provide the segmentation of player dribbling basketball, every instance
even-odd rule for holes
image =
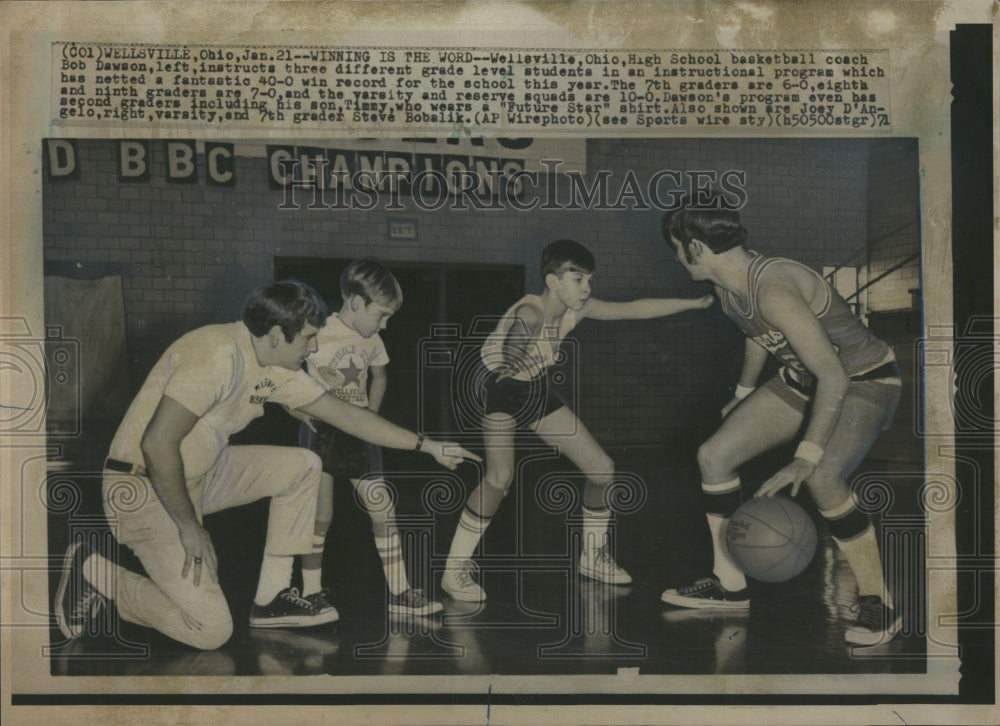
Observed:
[[[795,261],[764,256],[745,248],[747,233],[735,210],[685,208],[666,214],[661,233],[693,280],[712,282],[725,314],[747,335],[744,361],[734,398],[724,407],[722,427],[699,448],[698,459],[707,517],[714,548],[714,573],[689,585],[664,591],[662,601],[675,606],[737,610],[750,607],[746,578],[727,553],[725,534],[729,518],[742,501],[738,467],[770,449],[794,439],[805,421],[805,430],[793,459],[760,487],[756,496],[770,496],[790,485],[793,497],[804,483],[853,571],[858,584],[859,607],[857,620],[846,629],[845,638],[851,644],[872,645],[890,640],[901,627],[901,619],[884,582],[876,535],[867,515],[857,508],[847,481],[892,418],[901,392],[900,372],[892,349],[860,323],[841,296],[817,272]],[[778,375],[759,388],[754,388],[769,353],[783,365]]]

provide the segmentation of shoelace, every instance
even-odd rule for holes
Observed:
[[[426,606],[427,602],[422,589],[411,588],[401,595],[401,600],[409,606],[418,607]]]
[[[678,594],[689,594],[703,591],[714,586],[715,582],[712,578],[704,578],[697,581],[691,585],[680,588],[677,590]]]
[[[301,596],[297,588],[291,588],[282,592],[281,595],[282,599],[286,600],[302,608],[310,610],[315,610],[314,606],[307,600]]]
[[[881,627],[881,605],[877,600],[867,598],[859,602],[860,610],[855,626],[868,629],[873,631]]]
[[[95,619],[102,610],[105,604],[105,598],[94,588],[88,587],[87,591],[75,605],[72,614],[73,620],[90,620]]]
[[[473,560],[465,560],[460,569],[459,569],[457,577],[461,585],[475,584],[475,577],[478,572],[478,566]]]
[[[602,568],[606,568],[614,570],[620,569],[614,561],[610,554],[607,543],[598,548],[596,547],[592,549],[594,553],[592,559],[595,566]]]

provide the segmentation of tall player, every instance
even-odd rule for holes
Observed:
[[[857,620],[846,628],[845,639],[852,644],[871,645],[891,639],[901,626],[901,617],[884,582],[876,534],[868,516],[857,508],[848,481],[894,413],[901,391],[900,371],[891,347],[871,333],[855,316],[841,296],[815,271],[793,260],[763,256],[745,248],[747,233],[735,211],[686,208],[665,215],[661,231],[680,263],[695,281],[711,281],[725,313],[747,336],[745,356],[734,398],[724,407],[722,427],[699,448],[698,458],[707,517],[714,548],[714,572],[690,585],[664,591],[662,601],[679,607],[741,609],[749,608],[748,583],[727,552],[725,538],[726,525],[742,499],[738,467],[765,451],[794,439],[806,423],[793,459],[762,485],[755,496],[770,496],[790,485],[793,497],[804,483],[856,577],[859,597]],[[757,389],[756,385],[769,353],[782,364],[779,374]]]
[[[197,328],[169,346],[143,384],[114,437],[104,469],[103,491],[105,511],[116,538],[135,552],[149,577],[117,566],[79,541],[68,547],[54,608],[58,625],[67,639],[83,636],[92,617],[112,598],[123,620],[156,629],[174,639],[200,649],[217,649],[230,638],[233,628],[231,610],[219,585],[215,549],[202,521],[203,515],[271,497],[265,544],[256,595],[249,612],[252,627],[305,627],[335,620],[337,613],[317,608],[290,586],[294,556],[311,552],[321,465],[318,456],[299,447],[229,446],[229,437],[263,414],[263,403],[273,401],[342,429],[362,439],[393,448],[423,450],[451,469],[464,458],[479,459],[456,445],[431,441],[329,394],[300,368],[307,355],[316,350],[316,335],[328,312],[322,298],[305,284],[289,281],[258,286],[245,301],[243,321]]]

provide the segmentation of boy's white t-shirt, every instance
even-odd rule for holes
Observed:
[[[336,313],[329,316],[317,335],[318,350],[307,358],[306,363],[310,376],[327,390],[342,399],[358,406],[365,407],[369,406],[368,393],[368,383],[369,369],[373,366],[386,366],[390,360],[384,344],[378,333],[366,339],[344,323]]]

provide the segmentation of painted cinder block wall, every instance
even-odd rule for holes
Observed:
[[[273,277],[275,256],[343,258],[374,254],[389,262],[523,264],[527,291],[539,290],[538,257],[543,245],[566,236],[587,244],[599,260],[593,294],[612,301],[644,296],[699,296],[708,290],[691,282],[659,236],[661,210],[424,211],[412,205],[404,212],[307,209],[307,199],[298,210],[280,210],[282,192],[269,188],[265,159],[238,156],[235,161],[236,185],[232,188],[193,184],[171,184],[164,178],[162,144],[153,141],[149,181],[118,183],[116,141],[77,140],[80,169],[77,179],[44,184],[45,267],[49,273],[83,276],[122,275],[132,388],[136,388],[166,346],[184,332],[199,325],[236,319],[248,288]],[[771,254],[792,256],[818,269],[865,251],[869,232],[871,144],[863,140],[678,139],[674,140],[588,140],[587,170],[608,169],[617,180],[630,170],[643,182],[659,170],[742,170],[746,175],[747,204],[742,213],[752,248]],[[580,415],[597,438],[608,445],[659,444],[674,437],[692,437],[714,425],[713,416],[739,368],[740,337],[715,308],[659,320],[610,323],[587,321],[577,329]],[[387,240],[386,216],[403,216],[418,220],[420,237],[413,243]]]

